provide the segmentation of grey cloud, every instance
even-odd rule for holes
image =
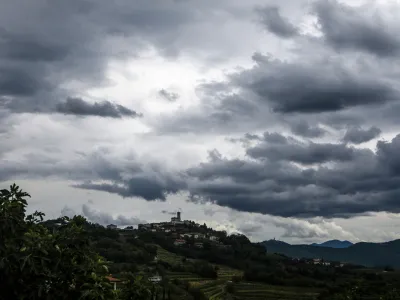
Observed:
[[[65,106],[58,101],[68,96],[81,93],[83,89],[110,84],[106,72],[109,61],[135,57],[141,51],[153,46],[158,53],[168,56],[178,55],[187,48],[197,49],[198,53],[206,50],[198,36],[192,39],[190,34],[176,34],[183,31],[189,32],[201,25],[206,26],[210,20],[224,22],[213,15],[213,10],[230,9],[212,1],[198,2],[186,1],[182,2],[137,0],[133,1],[121,0],[118,4],[91,0],[79,1],[54,1],[49,4],[41,1],[35,3],[24,0],[18,0],[11,2],[1,2],[0,7],[0,106],[4,106],[15,113],[36,112],[52,113],[43,107]],[[131,115],[131,111],[119,107],[120,114]],[[1,99],[2,96],[11,97],[6,99]]]
[[[262,230],[263,226],[263,225],[255,223],[244,223],[240,225],[239,225],[237,229],[241,232],[243,232],[246,236],[250,236],[253,234],[258,232]]]
[[[264,25],[267,30],[273,33],[278,36],[285,38],[289,38],[298,35],[298,29],[281,15],[279,8],[275,6],[267,6],[265,7],[260,7],[256,9],[256,11],[260,18],[260,22]]]
[[[161,89],[158,93],[161,97],[171,102],[174,102],[179,99],[179,94],[165,90],[166,89]]]
[[[329,237],[329,232],[321,228],[317,225],[306,222],[291,222],[285,219],[286,220],[275,221],[273,224],[279,228],[283,228],[284,230],[282,237],[289,238],[300,238],[304,239],[315,238],[324,238]]]
[[[163,210],[161,211],[163,214],[172,215],[176,215],[176,211],[172,211]]]
[[[0,57],[3,57],[7,59],[19,61],[34,62],[40,61],[45,62],[57,61],[66,58],[71,49],[66,45],[60,44],[60,41],[52,41],[46,42],[39,40],[32,36],[23,34],[13,34],[4,29],[0,31]]]
[[[18,96],[23,97],[32,96],[36,94],[39,90],[46,87],[46,83],[42,80],[40,80],[30,75],[24,71],[16,69],[9,67],[2,67],[0,64],[0,96]],[[0,98],[0,105],[6,101]]]
[[[75,210],[67,206],[66,206],[61,210],[61,214],[60,217],[62,217],[66,216],[70,218],[75,217],[73,216],[78,215]]]
[[[355,8],[341,3],[335,0],[329,0],[327,1],[317,1],[315,5],[315,11],[322,31],[327,42],[337,49],[352,49],[366,51],[379,56],[390,56],[398,54],[400,47],[400,40],[397,34],[399,28],[391,28],[378,16],[371,16],[364,13],[368,7],[359,7]]]
[[[381,131],[379,128],[372,126],[374,127],[372,127],[368,129],[363,129],[359,127],[352,127],[347,130],[343,138],[343,141],[355,144],[361,144],[369,141],[373,139],[378,137],[381,133]]]
[[[350,148],[343,144],[319,143],[312,143],[314,142],[305,143],[291,139],[285,137],[275,133],[274,135],[270,135],[266,134],[266,139],[262,142],[255,146],[249,148],[245,151],[250,157],[258,159],[262,158],[266,158],[272,161],[279,161],[284,160],[296,162],[302,164],[312,164],[336,161],[351,161],[357,153],[355,149]],[[272,142],[271,141],[271,136],[273,137]]]
[[[105,191],[105,192],[117,194],[123,197],[141,197],[148,201],[160,200],[165,201],[168,194],[176,194],[185,188],[185,182],[172,176],[161,177],[160,175],[149,176],[145,174],[139,176],[134,176],[130,179],[115,183],[93,183],[91,182],[74,185],[75,187],[83,189]]]
[[[117,215],[119,216],[114,217],[110,214],[105,212],[96,211],[87,205],[85,203],[82,207],[82,211],[84,216],[90,221],[94,223],[99,223],[97,224],[104,225],[113,224],[118,226],[137,225],[142,223],[146,223],[146,222],[136,217],[126,217],[122,215]]]
[[[290,128],[293,134],[304,137],[311,138],[316,138],[324,136],[327,132],[325,130],[318,126],[311,126],[308,122],[304,121],[300,121],[290,124]]]
[[[57,104],[56,111],[60,113],[72,115],[83,116],[94,116],[115,118],[130,117],[137,117],[142,115],[124,106],[107,101],[91,103],[89,103],[84,100],[80,98],[68,98],[65,102]]]
[[[192,200],[210,202],[223,206],[227,206],[240,211],[255,212],[287,217],[308,217],[317,216],[346,218],[359,214],[370,212],[387,211],[396,213],[400,212],[400,207],[395,199],[400,195],[400,161],[397,154],[400,148],[400,134],[390,142],[378,141],[376,154],[368,149],[358,149],[353,152],[352,158],[344,161],[340,159],[325,166],[320,165],[316,168],[300,168],[289,161],[282,161],[259,159],[252,160],[238,159],[229,159],[216,155],[211,155],[209,161],[189,170],[189,174],[194,178],[189,187]]]
[[[60,161],[58,153],[54,153],[53,158],[46,155],[26,156],[22,159],[15,161],[2,160],[0,164],[0,181],[10,180],[16,178],[25,178],[29,179],[46,178],[66,179],[75,182],[72,186],[83,189],[104,191],[121,195],[123,197],[140,197],[148,201],[159,200],[164,201],[169,194],[175,194],[186,188],[186,182],[182,175],[174,171],[167,170],[161,165],[151,162],[138,161],[139,159],[133,155],[129,157],[113,157],[111,152],[107,149],[84,153],[75,158],[65,159]]]
[[[357,74],[352,70],[331,61],[319,62],[287,62],[265,56],[265,60],[256,60],[257,64],[252,68],[231,75],[231,85],[253,92],[259,102],[271,105],[275,112],[286,113],[313,113],[342,110],[350,107],[381,104],[394,99],[398,94],[398,90],[386,82],[363,74]]]

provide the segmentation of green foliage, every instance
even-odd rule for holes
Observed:
[[[126,287],[120,291],[119,295],[120,299],[138,300],[145,299],[151,299],[156,292],[151,284],[149,284],[147,280],[141,276],[135,276],[130,273],[125,273],[124,277],[126,281],[125,284]]]
[[[152,295],[151,286],[144,278],[126,274],[126,282],[121,290],[115,292],[107,278],[109,271],[105,261],[95,250],[92,244],[97,242],[100,249],[110,243],[118,248],[119,244],[112,239],[118,237],[118,233],[109,231],[95,230],[82,216],[76,216],[71,219],[66,217],[53,221],[43,222],[44,213],[36,212],[31,215],[26,216],[26,198],[30,196],[14,184],[8,190],[4,189],[0,191],[0,300],[54,300],[68,300],[72,299],[83,300],[149,300]],[[154,254],[156,250],[154,247],[147,247],[146,252]],[[153,257],[148,254],[149,259]]]
[[[7,190],[0,191],[0,288],[1,292],[0,299],[114,299],[112,289],[105,276],[108,271],[102,258],[91,249],[89,242],[82,227],[86,220],[81,217],[67,218],[63,219],[67,223],[58,230],[52,232],[40,224],[44,215],[40,211],[26,217],[27,194],[14,184]]]

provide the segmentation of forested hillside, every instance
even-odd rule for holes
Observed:
[[[263,244],[270,253],[280,253],[291,257],[300,258],[319,258],[330,261],[336,261],[357,264],[372,267],[383,267],[388,266],[396,268],[400,268],[400,240],[396,240],[384,243],[358,243],[346,248],[317,247],[312,245],[292,245],[279,241],[272,240],[263,242]]]
[[[98,299],[117,300],[140,299],[146,300],[157,299],[305,299],[397,299],[400,286],[399,273],[390,269],[368,269],[353,265],[340,266],[332,264],[315,264],[308,260],[295,259],[282,255],[268,253],[263,245],[251,243],[245,235],[228,235],[224,232],[218,232],[204,225],[193,224],[183,225],[172,233],[156,232],[151,230],[111,229],[89,222],[81,216],[43,221],[44,214],[37,212],[29,216],[25,213],[28,195],[14,185],[8,190],[0,190],[0,276],[1,300],[16,299],[48,300],[53,299]],[[194,235],[183,235],[180,240],[176,239],[180,231],[200,231]],[[204,239],[211,235],[214,239]]]

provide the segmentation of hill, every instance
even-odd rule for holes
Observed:
[[[329,240],[331,241],[327,241],[319,244],[318,243],[314,243],[310,245],[312,246],[326,247],[333,248],[347,248],[353,245],[354,244],[348,241],[333,240]]]
[[[388,290],[393,283],[400,285],[397,272],[383,273],[383,270],[355,268],[351,266],[339,267],[335,265],[315,264],[306,260],[297,260],[287,256],[271,253],[291,249],[291,257],[306,257],[306,249],[333,251],[346,250],[311,246],[295,246],[279,241],[269,241],[266,252],[265,244],[251,243],[246,236],[238,234],[231,235],[191,222],[185,224],[155,223],[150,226],[142,226],[140,230],[129,228],[124,229],[108,228],[87,222],[84,226],[93,248],[109,262],[109,270],[114,278],[124,279],[124,272],[130,272],[143,276],[149,280],[154,280],[160,292],[159,299],[164,299],[164,294],[168,295],[167,299],[201,299],[205,300],[242,299],[315,299],[332,299],[332,295],[339,294],[357,286],[358,292],[367,295],[380,295]],[[50,220],[42,224],[58,231],[60,220]],[[391,249],[397,247],[396,243],[389,243],[386,248]],[[364,247],[366,245],[358,244],[351,247]],[[275,247],[277,251],[271,251],[271,247]],[[363,249],[355,250],[362,254]]]
[[[270,240],[262,243],[266,248],[269,253],[280,253],[291,257],[300,258],[320,258],[325,260],[343,262],[367,266],[370,267],[378,267],[391,266],[395,268],[400,268],[400,240],[396,240],[384,243],[366,243],[368,242],[357,243],[346,248],[335,248],[323,246],[305,245],[290,245],[290,244],[278,241]]]

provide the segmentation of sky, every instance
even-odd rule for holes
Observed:
[[[275,238],[292,243],[310,243],[333,239],[380,242],[399,238],[400,212],[400,118],[400,53],[399,22],[400,1],[396,0],[218,0],[117,0],[113,1],[97,0],[0,0],[0,189],[15,183],[32,196],[28,202],[28,211],[41,210],[49,218],[81,214],[91,221],[106,225],[112,223],[122,227],[147,222],[166,221],[179,209],[183,217],[217,229],[246,234],[253,242]]]

